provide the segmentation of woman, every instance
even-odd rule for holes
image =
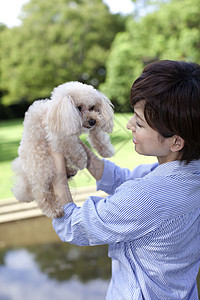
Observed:
[[[200,114],[200,66],[196,64],[177,61],[158,61],[147,66],[137,80],[133,83],[131,91],[131,103],[134,109],[134,114],[127,125],[127,129],[132,131],[135,150],[142,155],[149,155],[157,157],[158,162],[151,165],[142,165],[137,167],[132,171],[120,168],[110,161],[98,159],[90,149],[83,144],[87,152],[88,158],[88,170],[97,179],[97,189],[101,189],[109,194],[105,199],[91,196],[86,200],[81,208],[74,204],[68,187],[63,156],[57,153],[52,153],[57,171],[57,177],[53,183],[54,191],[58,199],[64,206],[64,217],[53,220],[53,225],[56,232],[63,241],[82,246],[109,244],[109,256],[112,260],[112,276],[106,298],[108,300],[155,299],[198,299],[196,280],[200,263]]]

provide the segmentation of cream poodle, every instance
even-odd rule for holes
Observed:
[[[16,174],[16,183],[12,190],[16,198],[20,201],[29,202],[35,200],[43,213],[49,217],[61,217],[63,212],[62,208],[56,200],[52,188],[52,181],[55,175],[54,164],[53,160],[48,151],[48,146],[51,145],[52,150],[62,153],[66,162],[67,177],[74,176],[78,170],[85,168],[87,163],[87,156],[85,151],[80,142],[79,136],[83,133],[88,133],[88,140],[91,146],[103,157],[111,157],[114,152],[108,133],[111,133],[113,128],[113,110],[112,105],[108,98],[103,94],[89,85],[78,82],[67,82],[54,89],[50,100],[48,99],[35,101],[29,108],[25,115],[23,136],[18,151],[18,156],[12,163],[13,170]]]

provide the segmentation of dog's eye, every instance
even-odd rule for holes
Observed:
[[[78,106],[77,108],[80,112],[82,110],[82,106]]]
[[[89,108],[89,111],[93,111],[94,110],[94,106],[93,106]]]

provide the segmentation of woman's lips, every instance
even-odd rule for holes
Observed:
[[[134,144],[138,144],[138,143],[134,137],[133,138],[133,142]]]

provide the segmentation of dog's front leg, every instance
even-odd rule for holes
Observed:
[[[109,157],[113,156],[114,152],[114,148],[110,141],[110,138],[108,134],[104,132],[101,128],[95,128],[91,130],[89,134],[88,139],[89,142],[92,147],[93,148],[97,150],[99,154],[103,157]]]
[[[69,172],[75,172],[75,174],[68,174],[68,176],[72,176],[75,175],[78,170],[83,169],[87,166],[87,156],[85,151],[81,144],[78,136],[70,136],[64,141],[64,145],[62,145],[62,151],[64,156],[66,160],[66,165],[68,170],[69,168]]]

